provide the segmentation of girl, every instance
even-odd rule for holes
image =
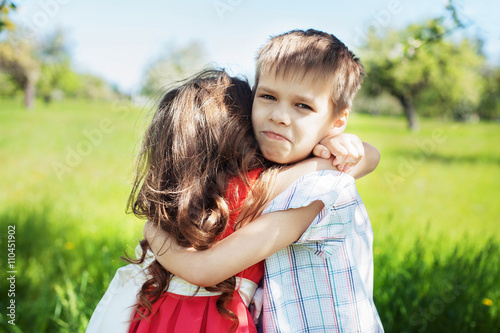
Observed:
[[[267,201],[285,188],[300,174],[311,170],[292,168],[278,174],[279,168],[268,166],[257,151],[257,146],[252,133],[250,118],[252,94],[247,82],[229,76],[223,71],[210,70],[203,72],[165,95],[145,135],[138,161],[138,171],[128,205],[136,216],[149,219],[149,225],[170,235],[170,241],[183,247],[192,247],[197,250],[206,249],[255,217]],[[138,265],[129,265],[119,269],[106,293],[93,314],[86,332],[157,332],[257,332],[247,307],[264,272],[261,262],[212,287],[200,288],[189,284],[163,268],[152,256],[147,241],[140,242],[141,251],[136,252],[139,261],[128,260],[146,267],[145,271]],[[297,217],[311,222],[318,212],[302,214],[297,210]],[[326,159],[321,168],[335,168]],[[137,302],[136,312],[129,307]]]
[[[234,227],[237,216],[251,184],[261,172],[264,164],[262,159],[257,152],[250,125],[251,91],[247,83],[235,78],[231,78],[221,71],[206,71],[165,96],[145,136],[141,158],[144,172],[138,174],[130,199],[130,207],[136,215],[147,219],[158,228],[167,231],[179,246],[207,249],[217,240],[230,234]],[[151,278],[144,283],[139,293],[139,302],[135,319],[131,324],[130,332],[149,332],[153,331],[174,332],[226,332],[230,331],[247,332],[255,331],[247,306],[263,273],[262,262],[238,274],[238,279],[232,277],[214,287],[200,289],[189,285],[162,268],[155,260],[148,268]],[[143,263],[149,246],[144,240],[141,244],[143,254],[137,263]],[[264,198],[265,189],[260,187],[259,197]],[[273,172],[267,172],[263,179],[268,178]],[[234,292],[237,283],[239,293]]]
[[[232,231],[241,206],[249,191],[249,185],[254,182],[266,165],[257,151],[257,145],[252,134],[250,117],[252,93],[247,82],[227,75],[224,71],[206,70],[166,94],[161,101],[145,134],[139,156],[136,176],[128,205],[136,216],[148,219],[156,227],[169,233],[173,241],[182,246],[203,250]],[[233,277],[211,288],[193,288],[161,267],[148,253],[149,246],[146,241],[140,241],[141,251],[136,251],[138,261],[128,260],[148,268],[144,272],[139,265],[129,265],[119,269],[105,295],[96,309],[90,321],[87,332],[125,332],[130,327],[130,332],[225,332],[229,331],[246,332],[257,332],[246,306],[263,274],[262,262],[240,273],[237,279]],[[258,185],[254,190],[263,199],[270,190]],[[269,182],[276,169],[270,169],[259,182]],[[136,311],[127,307],[137,303]],[[246,221],[251,218],[252,211],[248,211]],[[239,293],[235,292],[237,282]]]

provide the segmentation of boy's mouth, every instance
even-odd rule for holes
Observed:
[[[270,139],[281,141],[286,141],[290,142],[290,140],[284,136],[280,134],[274,132],[268,131],[263,131],[262,133],[267,137]]]

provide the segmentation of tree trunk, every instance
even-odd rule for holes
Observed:
[[[408,126],[411,131],[415,132],[419,130],[419,126],[418,117],[415,106],[413,100],[414,99],[410,96],[403,96],[399,98],[399,99],[403,107],[405,115],[408,121]]]
[[[25,91],[25,96],[24,103],[26,107],[26,108],[30,110],[34,108],[35,104],[36,90],[35,84],[35,80],[34,80],[28,76],[27,80],[26,81],[24,89]]]
[[[50,104],[52,100],[51,94],[50,93],[48,94],[43,95],[43,99],[45,103],[46,104]]]

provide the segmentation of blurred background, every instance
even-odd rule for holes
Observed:
[[[0,332],[83,332],[94,309],[118,267],[125,264],[119,256],[132,252],[141,237],[143,222],[125,212],[135,158],[149,112],[166,87],[209,65],[227,68],[233,75],[242,74],[253,83],[255,51],[271,36],[291,30],[313,28],[333,33],[361,58],[368,74],[355,100],[347,131],[376,146],[383,153],[377,171],[358,181],[358,188],[370,215],[375,233],[375,303],[387,332],[497,332],[500,327],[500,235],[497,228],[500,222],[500,35],[499,1],[445,0],[306,1],[216,0],[160,1],[74,1],[64,0],[12,1],[0,0],[0,254],[2,261]]]

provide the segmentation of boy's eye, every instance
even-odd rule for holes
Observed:
[[[274,96],[266,94],[263,94],[261,97],[265,99],[272,100],[276,100],[276,98]]]
[[[306,109],[313,110],[309,105],[303,103],[299,103],[298,105],[297,103],[297,107]]]

